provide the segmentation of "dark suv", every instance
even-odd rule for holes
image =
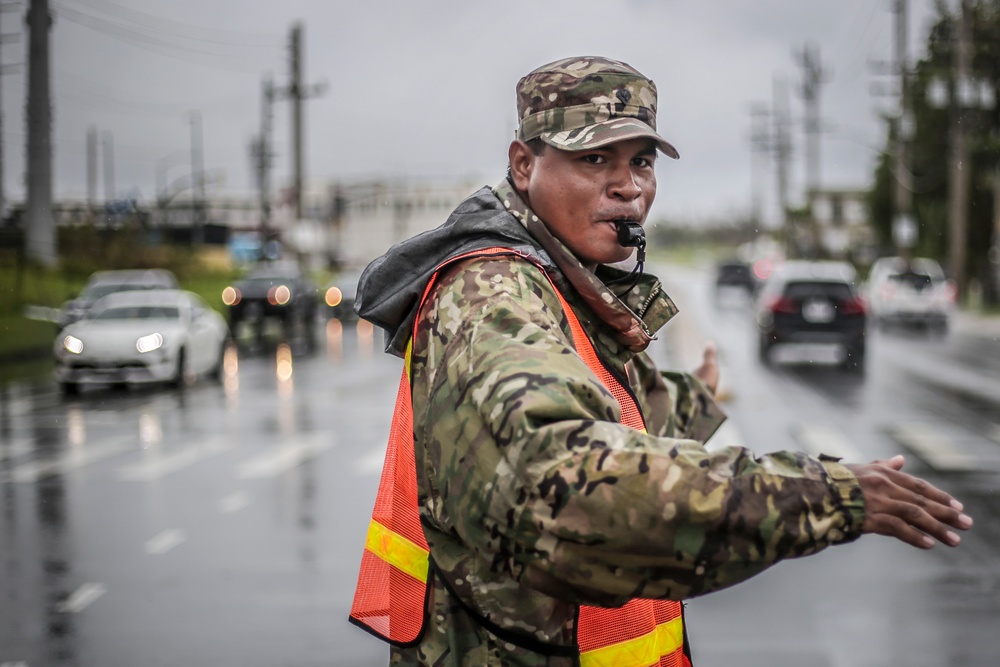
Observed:
[[[756,280],[749,264],[736,260],[727,260],[720,262],[716,265],[715,282],[716,291],[729,287],[741,288],[752,294],[757,286]]]
[[[757,301],[756,320],[759,332],[759,354],[762,362],[769,363],[772,346],[777,344],[792,343],[835,343],[844,348],[842,367],[853,370],[862,370],[865,358],[867,306],[856,290],[856,274],[850,265],[840,262],[808,262],[794,261],[781,266],[762,288]]]
[[[257,266],[242,280],[224,289],[222,296],[223,302],[228,307],[230,328],[234,337],[238,335],[238,328],[244,323],[253,328],[258,338],[262,337],[266,319],[279,320],[285,335],[292,335],[296,327],[300,327],[311,341],[314,334],[318,305],[318,291],[316,286],[295,262],[278,261],[263,263]]]

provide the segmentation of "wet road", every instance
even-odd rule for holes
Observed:
[[[297,345],[240,351],[222,384],[204,381],[185,390],[88,391],[64,400],[49,382],[8,386],[0,392],[0,667],[210,665],[385,665],[386,648],[346,622],[401,364],[381,353],[381,335],[348,327],[330,330],[313,353]],[[730,420],[711,445],[743,444],[757,450],[806,449],[869,459],[906,451],[910,468],[965,500],[978,525],[959,549],[923,552],[874,536],[800,561],[785,563],[736,588],[689,602],[690,631],[698,667],[730,665],[995,665],[1000,651],[1000,521],[1000,345],[996,338],[959,327],[942,341],[898,333],[873,332],[868,372],[857,376],[829,366],[826,351],[787,356],[768,369],[757,364],[749,311],[738,297],[714,303],[702,273],[671,271],[669,288],[684,310],[652,350],[659,361],[694,367],[701,339],[710,334],[719,344]]]
[[[714,298],[705,272],[674,270],[661,272],[682,312],[668,327],[658,361],[694,368],[705,335],[717,341],[725,390],[731,395],[724,407],[731,418],[709,446],[743,445],[760,452],[783,449],[840,455],[852,461],[886,458],[900,452],[907,456],[907,469],[960,498],[977,523],[957,550],[939,546],[928,553],[873,535],[802,560],[783,563],[738,587],[689,602],[690,631],[698,667],[745,665],[839,667],[997,665],[1000,650],[1000,458],[1000,326],[959,317],[943,340],[910,331],[870,330],[868,366],[864,375],[845,372],[833,365],[837,352],[823,348],[779,349],[775,364],[765,369],[757,360],[753,314],[743,296],[729,292]]]

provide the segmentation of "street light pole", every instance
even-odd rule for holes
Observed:
[[[969,86],[969,53],[971,25],[970,14],[970,0],[960,0],[960,10],[956,42],[954,46],[955,92],[952,96],[949,137],[950,151],[950,172],[948,197],[949,247],[949,268],[956,286],[957,300],[964,301],[967,288],[966,257],[968,201],[971,167],[969,163],[964,118],[966,114],[964,95]]]

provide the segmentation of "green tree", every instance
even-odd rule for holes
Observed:
[[[959,21],[942,0],[936,2],[937,18],[927,37],[925,56],[916,63],[910,78],[910,101],[914,132],[910,144],[910,168],[912,175],[912,212],[918,224],[919,234],[915,254],[932,257],[946,263],[948,252],[948,204],[950,104],[957,98],[953,54]],[[970,164],[963,166],[972,170],[968,217],[968,238],[966,274],[987,283],[990,272],[988,253],[993,234],[994,177],[1000,157],[1000,107],[996,102],[992,107],[967,109],[964,117]],[[975,82],[984,84],[993,91],[993,99],[1000,102],[1000,0],[979,0],[972,3],[972,53],[970,69]],[[879,240],[884,247],[892,247],[891,222],[896,212],[893,198],[894,180],[890,148],[893,137],[890,123],[886,150],[876,167],[869,199],[872,220]],[[931,88],[942,85],[947,92],[947,104],[935,107],[930,98]]]

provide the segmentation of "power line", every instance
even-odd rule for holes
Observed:
[[[260,67],[247,62],[247,55],[225,54],[188,46],[182,46],[138,31],[131,27],[112,23],[59,4],[60,14],[73,23],[115,38],[142,49],[182,61],[220,70],[243,73],[256,73]],[[203,56],[235,61],[232,66],[205,61]]]
[[[79,4],[99,12],[103,10],[93,6],[92,2],[112,8],[104,12],[116,17],[129,16],[133,22],[161,32],[170,32],[182,38],[228,45],[279,49],[282,46],[279,35],[266,33],[245,33],[184,23],[131,8],[110,0],[74,0]],[[215,33],[216,37],[201,37],[189,32],[193,31],[209,34]]]

